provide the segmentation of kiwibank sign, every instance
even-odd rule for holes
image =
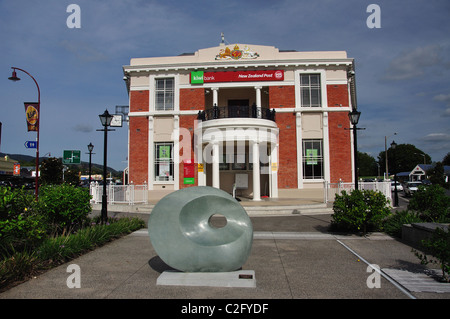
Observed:
[[[284,70],[266,70],[262,71],[260,70],[258,71],[243,71],[221,72],[215,72],[193,71],[191,73],[191,84],[215,83],[222,82],[235,82],[258,81],[284,81]]]

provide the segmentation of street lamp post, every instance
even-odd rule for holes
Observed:
[[[106,223],[107,219],[107,195],[106,190],[107,182],[106,177],[107,179],[107,131],[115,131],[107,128],[110,126],[113,116],[106,109],[105,112],[99,116],[101,123],[104,128],[96,131],[104,131],[104,147],[103,170],[103,189],[102,200],[101,219],[102,223]]]
[[[35,167],[36,165],[35,189],[35,197],[38,201],[39,185],[38,181],[39,175],[39,144],[40,122],[40,116],[41,118],[40,109],[40,89],[38,84],[34,77],[26,71],[22,69],[16,67],[12,67],[13,71],[12,76],[8,78],[10,80],[16,82],[20,80],[20,79],[17,75],[16,70],[22,71],[32,78],[32,79],[35,83],[37,87],[38,93],[38,116],[36,124],[37,124],[37,128],[36,149],[36,162]]]
[[[397,145],[395,142],[396,141],[394,141],[390,144],[393,151],[393,159],[394,165],[393,163],[394,169],[394,207],[398,207],[398,199],[397,180],[397,171],[396,154],[395,149]]]
[[[353,136],[354,142],[353,140],[354,146],[354,169],[355,189],[359,189],[358,180],[358,166],[357,145],[357,130],[362,128],[357,128],[357,126],[361,112],[357,111],[355,108],[350,112],[348,113],[349,119],[351,123],[354,127],[349,129],[353,131]]]
[[[93,153],[92,152],[94,148],[94,146],[91,142],[87,147],[88,147],[89,155],[89,186],[91,183],[91,175],[92,169],[91,171],[92,165],[92,163],[91,158]]]

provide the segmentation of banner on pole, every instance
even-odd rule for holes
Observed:
[[[26,102],[24,103],[25,107],[26,116],[28,131],[38,131],[39,127],[39,103],[33,102]]]

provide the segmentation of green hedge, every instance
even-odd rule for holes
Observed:
[[[350,231],[362,231],[364,235],[371,230],[380,230],[382,226],[382,221],[390,214],[389,203],[386,197],[380,192],[369,190],[354,190],[349,194],[344,190],[341,195],[336,194],[333,206],[334,213],[332,216],[333,219],[331,225],[331,230]]]

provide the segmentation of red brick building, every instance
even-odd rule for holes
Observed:
[[[202,49],[194,53],[177,56],[131,59],[130,65],[123,67],[130,99],[129,120],[129,180],[136,184],[148,183],[150,197],[159,197],[174,190],[195,185],[213,186],[238,195],[258,200],[263,196],[274,197],[293,197],[304,189],[323,188],[324,182],[351,182],[353,178],[353,147],[348,114],[352,107],[354,93],[354,61],[343,51],[313,52],[281,51],[274,47],[240,44]]]

